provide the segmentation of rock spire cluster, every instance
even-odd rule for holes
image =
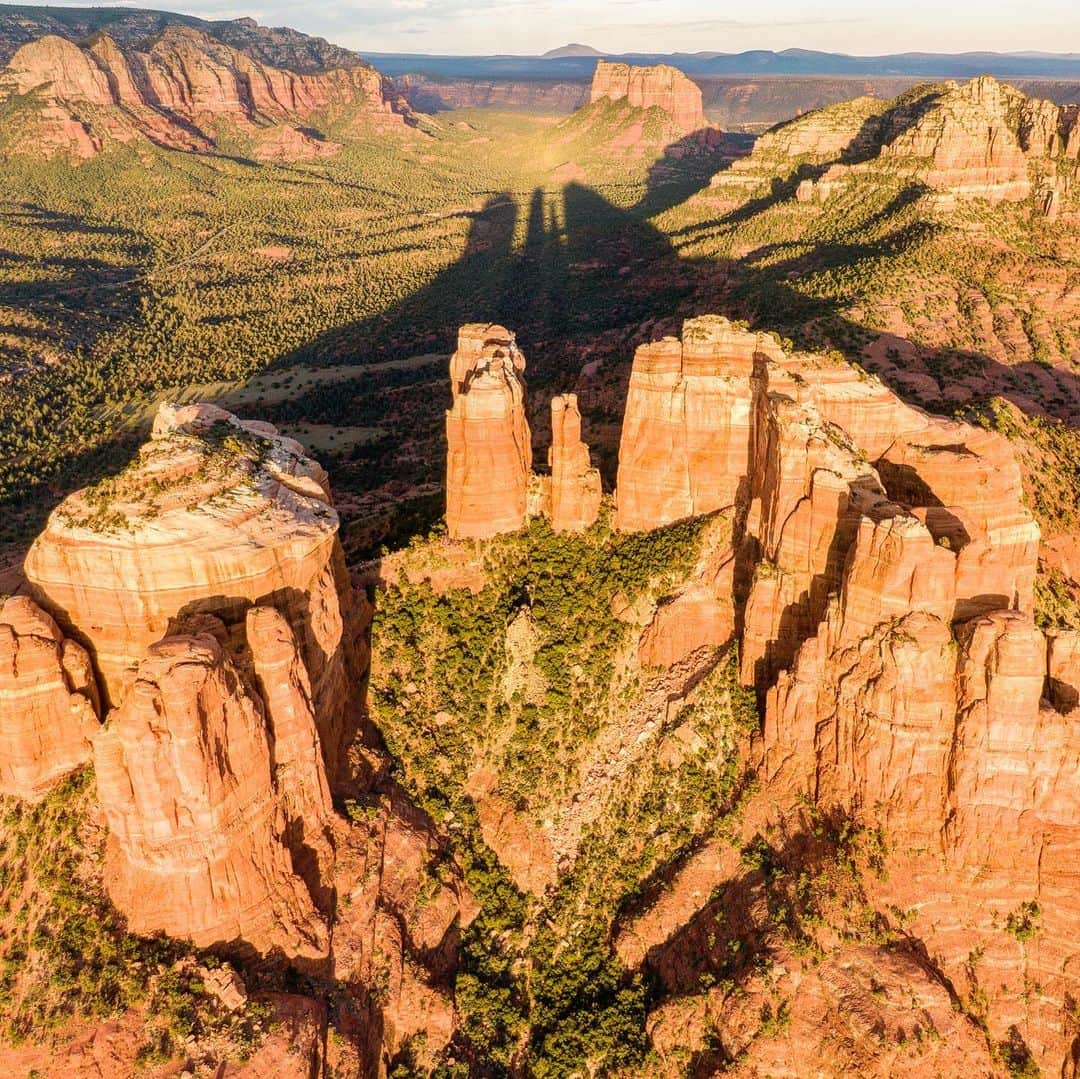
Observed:
[[[581,418],[575,395],[556,396],[551,404],[553,442],[549,453],[550,474],[537,482],[532,473],[532,438],[525,410],[525,359],[512,332],[495,324],[468,324],[460,328],[457,348],[450,361],[452,405],[447,412],[446,518],[449,535],[457,539],[483,539],[524,527],[529,516],[542,511],[557,531],[580,531],[592,525],[599,511],[601,492],[599,472],[590,466],[588,446],[581,439]]]

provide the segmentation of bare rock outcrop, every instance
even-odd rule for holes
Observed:
[[[1080,151],[1075,106],[1058,106],[1052,102],[1027,97],[1018,89],[983,75],[964,84],[952,82],[915,87],[887,105],[866,99],[826,107],[777,126],[761,138],[752,155],[713,179],[714,186],[752,189],[767,180],[776,157],[806,153],[821,167],[816,178],[802,180],[795,195],[800,202],[821,201],[862,174],[880,171],[907,176],[934,192],[936,203],[947,208],[959,199],[982,198],[992,201],[1021,201],[1038,194],[1045,216],[1054,217],[1060,208],[1061,192]]]
[[[49,155],[59,152],[91,157],[112,140],[127,142],[139,137],[170,147],[205,150],[212,146],[214,125],[223,120],[253,132],[269,124],[304,121],[316,116],[328,122],[353,112],[376,120],[400,123],[403,118],[393,111],[388,89],[378,71],[364,63],[319,73],[300,73],[271,66],[192,27],[170,26],[144,48],[120,47],[107,34],[97,33],[80,44],[49,34],[19,47],[0,76],[0,97],[33,95],[33,131],[14,145],[24,152]],[[333,152],[334,144],[299,139],[295,132],[272,141],[267,152],[275,158],[308,157]]]
[[[325,473],[293,440],[281,437],[271,425],[239,420],[213,405],[174,407],[161,406],[151,437],[125,471],[70,496],[54,511],[26,557],[25,572],[38,602],[90,651],[107,705],[123,703],[147,648],[195,613],[211,613],[231,626],[241,626],[248,608],[257,603],[277,607],[294,631],[311,683],[313,707],[329,775],[333,777],[357,718],[361,630],[338,536],[338,516],[330,501]]]
[[[581,417],[575,394],[555,396],[551,401],[552,441],[548,456],[551,477],[546,481],[545,511],[555,532],[583,531],[594,523],[599,512],[602,491],[599,471],[591,466],[588,445],[581,440]]]
[[[457,352],[449,360],[453,402],[446,414],[448,450],[446,484],[446,519],[450,537],[480,539],[518,530],[525,525],[532,458],[531,436],[525,413],[523,374],[526,362],[511,332],[498,325],[470,324],[460,328]]]
[[[632,107],[646,109],[656,107],[668,114],[677,127],[687,134],[705,127],[701,90],[695,83],[679,70],[668,65],[638,66],[599,60],[594,72],[590,93],[590,103],[605,98],[616,100],[626,99]]]
[[[27,597],[17,595],[0,602],[0,792],[34,802],[40,800],[52,787],[90,760],[93,737],[99,727],[99,694],[88,654],[76,641],[65,638],[54,620]]]
[[[276,691],[276,715],[269,720],[265,706],[216,637],[203,634],[167,638],[149,648],[132,689],[95,738],[95,761],[99,798],[110,827],[105,880],[112,898],[136,933],[164,932],[200,945],[243,945],[260,954],[279,954],[291,959],[321,960],[328,952],[329,931],[290,848],[290,826],[310,833],[321,828],[319,811],[327,812],[325,779],[313,720],[302,699],[302,685],[289,684]],[[275,662],[256,646],[257,664],[266,672]],[[273,721],[282,723],[279,743]]]
[[[780,355],[778,345],[766,335],[745,334],[723,318],[708,316],[686,321],[681,340],[669,338],[639,347],[634,358],[621,436],[617,485],[617,524],[622,530],[643,531],[736,504],[737,496],[746,494],[753,435],[753,377],[756,356]]]

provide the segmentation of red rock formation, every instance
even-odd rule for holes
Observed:
[[[781,393],[771,393],[763,402],[764,414],[759,420],[765,439],[753,470],[754,498],[751,513],[762,550],[745,610],[742,654],[743,680],[765,689],[780,669],[789,666],[800,643],[814,634],[825,613],[828,597],[839,588],[845,556],[854,539],[861,513],[884,494],[877,476],[840,429],[822,420],[814,404],[799,405]]]
[[[616,100],[626,99],[632,107],[645,109],[655,107],[662,109],[684,133],[688,134],[706,127],[700,88],[677,69],[666,65],[642,67],[599,60],[595,69],[590,94],[590,103],[605,98]]]
[[[599,513],[602,491],[599,471],[591,467],[588,447],[581,439],[581,418],[575,394],[555,396],[551,401],[552,424],[552,444],[547,455],[551,473],[545,494],[545,511],[555,532],[580,532],[591,526]]]
[[[135,933],[163,931],[201,946],[243,944],[262,954],[277,952],[294,959],[320,959],[328,954],[328,930],[288,846],[289,824],[283,785],[307,782],[322,769],[313,724],[303,702],[283,707],[284,688],[279,688],[275,711],[282,721],[281,759],[263,704],[214,637],[205,635],[169,637],[149,649],[132,690],[95,738],[95,761],[99,798],[109,824],[106,881],[110,895]],[[289,806],[318,807],[325,797],[325,779],[311,790],[288,792]],[[317,816],[300,822],[309,835],[321,827]],[[260,664],[265,672],[273,661],[264,657]]]
[[[1047,215],[1053,215],[1060,205],[1060,183],[1067,182],[1069,169],[1059,169],[1058,162],[1078,159],[1080,148],[1075,106],[1058,106],[1051,102],[1027,97],[1020,91],[985,75],[962,85],[954,82],[919,88],[886,105],[865,99],[826,107],[777,126],[760,139],[753,154],[713,179],[714,186],[751,190],[770,178],[778,155],[811,154],[821,163],[834,162],[818,180],[801,183],[796,198],[802,202],[822,200],[861,174],[883,170],[908,176],[939,192],[938,203],[947,205],[959,198],[1019,201],[1042,192]]]
[[[177,621],[196,613],[212,613],[231,625],[242,623],[248,606],[266,601],[280,610],[295,631],[312,686],[314,710],[329,774],[335,777],[344,744],[355,727],[358,704],[360,626],[338,537],[338,516],[329,501],[325,472],[292,440],[278,435],[272,425],[241,421],[214,406],[161,407],[151,439],[123,473],[70,496],[55,510],[25,559],[25,572],[39,603],[88,645],[108,704],[121,704],[148,646],[169,633]]]
[[[86,651],[76,641],[65,639],[53,619],[26,597],[16,596],[0,602],[0,792],[36,802],[60,781],[86,763],[91,757],[91,741],[98,728],[100,707],[97,687]]]
[[[771,337],[740,332],[725,319],[709,316],[685,322],[682,341],[671,338],[641,346],[636,352],[629,386],[620,444],[617,486],[617,524],[622,530],[649,530],[681,519],[734,505],[741,491],[744,495],[750,469],[753,393],[751,386],[755,356],[780,355]]]
[[[309,119],[316,114],[329,120],[353,109],[376,118],[396,120],[381,75],[366,64],[315,74],[302,74],[269,66],[194,29],[171,26],[145,51],[122,51],[107,34],[98,33],[80,46],[55,36],[45,36],[20,47],[5,70],[12,93],[37,95],[38,140],[25,139],[20,148],[39,153],[65,151],[86,157],[100,150],[109,138],[126,142],[138,136],[172,147],[207,149],[212,141],[209,130],[219,119],[243,126]],[[314,156],[315,146],[284,135],[271,145],[274,158]],[[333,144],[314,144],[328,152]]]
[[[516,531],[525,525],[532,453],[531,436],[525,415],[523,374],[525,362],[512,333],[497,325],[471,324],[460,328],[458,348],[450,360],[453,407],[445,413],[448,447],[446,488],[448,532],[452,538],[489,538],[499,533]]]

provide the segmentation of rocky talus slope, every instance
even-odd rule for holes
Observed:
[[[213,144],[216,125],[224,123],[256,136],[266,127],[294,128],[314,118],[324,123],[352,114],[382,121],[400,122],[402,118],[392,108],[388,89],[379,73],[365,63],[316,73],[300,73],[264,63],[195,29],[172,26],[141,48],[122,48],[104,32],[77,44],[56,35],[45,35],[20,47],[0,74],[0,102],[20,111],[10,148],[40,155],[65,153],[77,158],[93,156],[111,141],[126,143],[141,139],[181,149],[207,149]],[[312,156],[307,146],[292,148],[293,156]]]

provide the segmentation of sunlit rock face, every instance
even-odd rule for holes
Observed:
[[[106,33],[98,33],[79,45],[54,35],[45,35],[20,47],[0,75],[0,101],[11,95],[32,95],[34,130],[15,143],[22,152],[44,157],[62,153],[79,158],[93,157],[110,141],[125,143],[142,138],[173,148],[207,150],[213,145],[213,128],[220,120],[253,131],[272,123],[301,123],[316,115],[329,120],[347,113],[381,122],[403,122],[392,110],[388,89],[378,71],[366,64],[305,75],[263,63],[192,28],[171,26],[141,49],[122,49]],[[311,146],[297,144],[295,136],[278,141],[277,156],[311,156]]]
[[[732,506],[746,492],[752,454],[755,358],[780,354],[773,339],[740,331],[725,319],[709,316],[686,321],[681,339],[669,338],[639,347],[634,358],[622,428],[617,485],[617,525],[625,531],[645,531],[692,516]]]
[[[357,715],[360,673],[359,624],[338,535],[338,515],[331,504],[325,472],[292,440],[279,435],[272,425],[240,420],[213,405],[165,406],[158,413],[151,438],[123,473],[69,496],[54,512],[26,558],[25,572],[37,601],[90,651],[107,706],[121,705],[130,689],[145,651],[193,614],[212,613],[230,625],[242,624],[247,608],[257,603],[278,608],[293,630],[311,680],[314,710],[329,775],[334,775]]]
[[[592,525],[598,516],[602,494],[600,472],[591,466],[588,445],[581,439],[581,419],[576,394],[554,396],[551,403],[552,441],[548,456],[550,478],[546,480],[544,510],[555,532],[580,532]]]
[[[287,623],[273,608],[252,617],[249,647],[256,671],[275,680],[270,708],[214,635],[171,636],[149,648],[132,689],[95,738],[95,764],[99,798],[110,828],[106,882],[111,896],[135,933],[161,932],[205,946],[233,945],[293,959],[321,959],[328,953],[329,927],[312,894],[323,886],[318,872],[332,873],[332,849],[325,829],[332,809],[304,671]]]
[[[0,791],[35,803],[64,778],[90,760],[92,738],[99,727],[99,694],[87,651],[74,640],[66,639],[53,619],[26,596],[12,596],[0,602]]]
[[[631,106],[645,109],[654,107],[662,109],[684,133],[690,133],[706,127],[700,88],[678,69],[666,65],[638,66],[599,60],[595,69],[590,94],[590,103],[606,97],[615,100],[626,99]]]
[[[446,520],[450,537],[480,539],[519,529],[525,525],[532,459],[531,436],[525,413],[524,358],[511,332],[498,325],[472,324],[460,328],[458,346],[450,361],[453,404],[445,416],[448,448],[446,482]]]

